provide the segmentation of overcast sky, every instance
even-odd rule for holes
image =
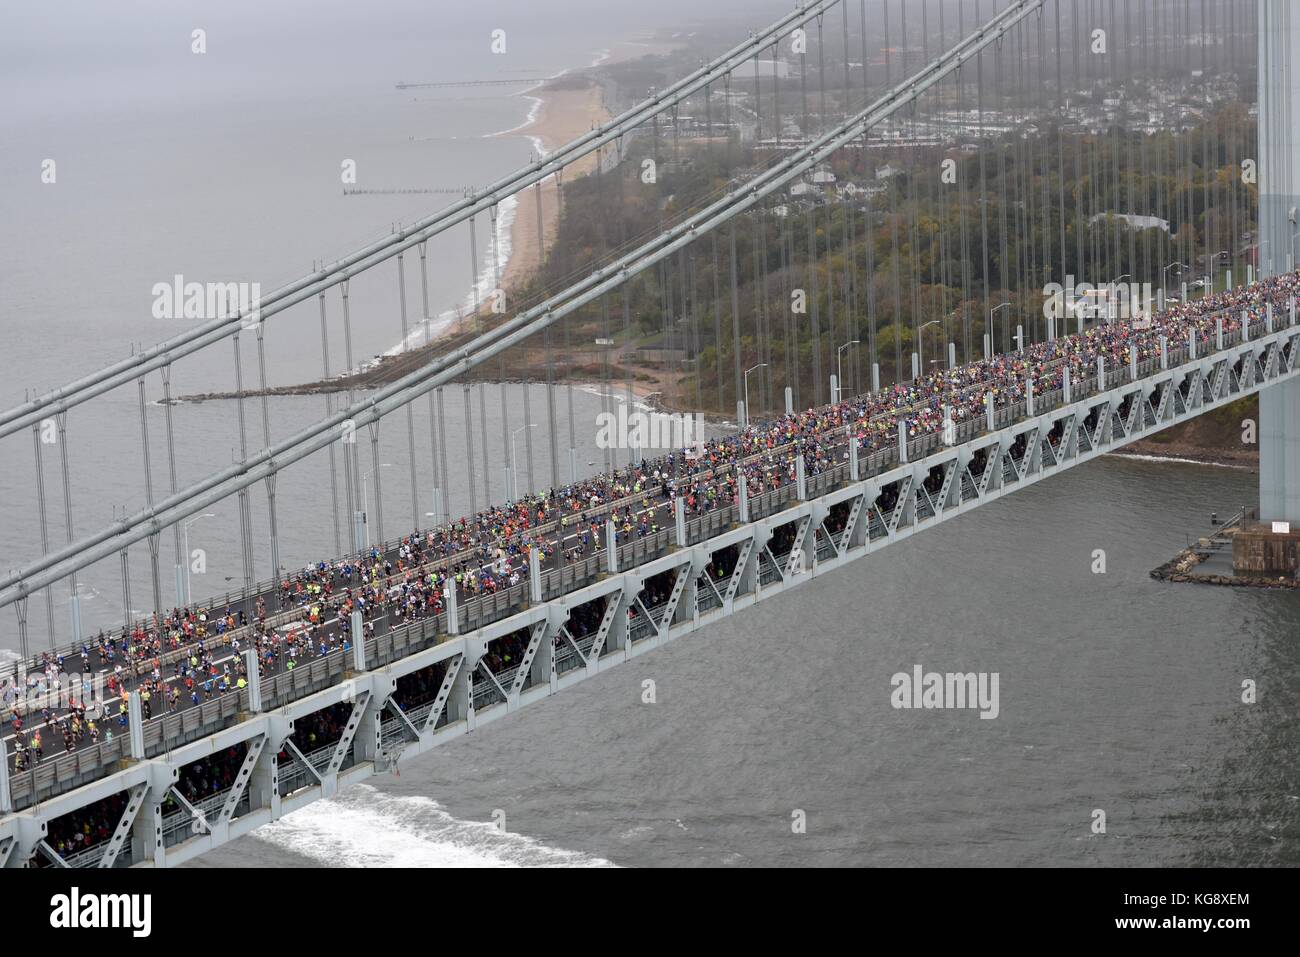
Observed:
[[[361,85],[389,85],[397,79],[434,79],[457,73],[481,74],[553,65],[556,51],[664,27],[694,28],[702,15],[712,20],[737,16],[756,27],[791,9],[785,0],[583,0],[220,0],[5,0],[0,15],[0,119],[90,109],[98,111],[239,96],[297,96],[306,88],[325,92]],[[493,28],[507,30],[509,62],[482,56]],[[191,34],[196,27],[206,31],[208,53],[202,58],[191,53]]]

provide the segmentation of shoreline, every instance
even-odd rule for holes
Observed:
[[[612,118],[605,102],[603,86],[592,80],[587,86],[575,89],[555,88],[548,83],[529,93],[519,94],[538,100],[534,118],[513,130],[491,135],[495,137],[513,136],[531,139],[544,156]],[[536,271],[542,257],[551,247],[557,230],[560,211],[556,177],[552,175],[530,188],[519,200],[510,229],[510,253],[502,274],[502,284],[507,296],[513,295],[525,278]],[[568,167],[577,175],[584,175],[594,169],[597,156],[590,154]],[[539,229],[537,197],[540,191],[541,221]]]

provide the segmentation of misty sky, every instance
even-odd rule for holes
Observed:
[[[388,85],[400,79],[442,79],[451,74],[490,76],[502,71],[552,67],[548,51],[557,46],[572,47],[575,36],[600,41],[666,27],[694,28],[702,14],[711,19],[740,15],[757,27],[789,10],[790,2],[776,0],[620,0],[363,0],[131,0],[122,3],[103,0],[6,0],[0,16],[0,121],[92,110],[98,113],[192,104],[242,97],[269,99]],[[506,29],[510,60],[485,56],[491,30]],[[198,57],[191,52],[191,32],[197,27],[207,32],[208,53]]]

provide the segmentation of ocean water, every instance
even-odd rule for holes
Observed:
[[[1245,472],[1108,457],[1012,495],[632,661],[402,765],[400,776],[382,776],[206,856],[203,865],[455,862],[446,827],[490,828],[502,813],[507,831],[539,843],[516,845],[525,863],[554,864],[556,849],[574,855],[563,863],[633,866],[860,865],[1297,866],[1300,853],[1300,594],[1158,583],[1147,574],[1207,527],[1210,510],[1226,513],[1254,494],[1255,476]],[[1000,675],[1000,714],[986,721],[972,711],[894,710],[890,676],[919,664],[927,670],[994,672]],[[1257,703],[1241,703],[1244,680],[1257,682]],[[1106,814],[1106,834],[1091,832],[1096,810]],[[806,817],[807,833],[791,832],[795,812]],[[1105,574],[1093,573],[1096,550],[1105,551]],[[394,827],[409,841],[384,850]],[[642,703],[646,681],[653,681],[656,704]]]
[[[27,2],[6,6],[0,52],[0,261],[0,406],[6,407],[182,331],[191,321],[153,317],[154,284],[174,281],[259,283],[263,293],[455,200],[447,194],[342,194],[344,189],[477,189],[528,162],[543,144],[525,128],[540,110],[532,77],[555,76],[605,62],[614,46],[658,28],[690,7],[676,0],[652,9],[575,0],[559,18],[528,0],[494,0],[461,10],[414,0],[387,0],[364,11],[343,0],[232,1],[215,8],[202,2],[147,0],[114,12],[91,0],[72,0],[55,8]],[[516,440],[521,489],[567,481],[570,444],[582,475],[605,461],[594,445],[595,417],[607,406],[598,388],[580,387],[557,397],[556,461],[551,460],[544,386],[507,385],[503,414],[498,386],[474,387],[467,407],[460,387],[446,389],[447,507],[456,515],[503,495],[508,430],[532,419],[540,426]],[[442,835],[418,860],[427,864],[600,863],[599,855],[576,855],[451,818],[430,800],[396,800],[359,789],[324,817],[300,816],[264,836],[290,861],[342,830],[371,834],[373,845],[330,863],[377,863],[400,858],[415,832]],[[139,397],[127,387],[72,412],[66,432],[74,535],[83,535],[145,505]],[[501,203],[494,237],[486,215],[477,220],[475,256],[464,226],[428,242],[429,321],[422,315],[418,255],[406,256],[407,345],[420,345],[491,288],[509,260],[515,201]],[[382,494],[386,537],[428,524],[434,485],[429,404],[414,404],[414,479],[402,414],[381,428],[378,477],[369,476],[370,510]],[[323,454],[280,475],[277,492],[282,564],[291,568],[335,552],[329,462]],[[32,437],[24,433],[0,440],[0,552],[11,565],[41,552]],[[207,402],[174,406],[177,486],[181,488],[239,457],[240,441],[235,403]],[[403,347],[397,268],[393,263],[351,282],[352,367]],[[111,627],[153,605],[148,553],[142,545],[129,555],[131,600],[125,608],[118,560],[102,562],[78,576],[83,627]],[[271,318],[265,325],[269,385],[313,380],[322,374],[318,304],[310,301]],[[188,546],[206,552],[207,572],[193,577],[194,596],[218,595],[240,585],[238,510],[233,498],[190,527]],[[234,351],[227,346],[173,364],[173,395],[225,390],[234,386]],[[145,384],[155,499],[170,489],[161,383],[156,373]],[[49,647],[51,631],[67,641],[71,604],[68,587],[58,586],[49,620],[40,597],[29,605],[32,648]],[[324,397],[269,399],[272,441],[322,416]],[[51,544],[65,542],[58,445],[44,455]],[[346,367],[340,298],[335,289],[326,301],[331,372]],[[266,494],[251,493],[258,578],[269,577]],[[395,83],[516,76],[518,86],[395,89]],[[17,657],[18,620],[7,608],[0,616],[0,665]],[[174,601],[172,535],[163,535],[161,561],[163,601]],[[244,406],[248,448],[264,443],[260,399]],[[256,342],[243,335],[240,350],[244,383],[257,383]],[[489,41],[497,28],[507,35],[507,54],[492,55]],[[356,184],[341,181],[344,161],[356,163]],[[205,30],[206,53],[192,52],[195,29]],[[51,160],[54,182],[41,181]],[[486,433],[490,463],[481,465]]]
[[[1108,458],[1010,497],[662,649],[317,805],[203,858],[200,866],[864,864],[1300,864],[1299,596],[1157,584],[1146,575],[1222,514],[1256,498],[1254,475],[1240,471]],[[79,2],[10,5],[0,40],[0,102],[0,348],[4,407],[168,336],[184,324],[151,317],[152,284],[172,279],[260,282],[264,291],[445,204],[451,196],[342,194],[340,163],[356,160],[359,188],[454,188],[482,184],[525,162],[537,145],[521,129],[537,102],[499,87],[395,91],[395,82],[580,70],[637,30],[692,22],[691,5],[572,2],[564,18],[526,0],[478,3],[469,11],[405,0],[367,7],[325,0],[222,4],[145,0],[124,10]],[[67,431],[74,533],[82,535],[143,504],[138,397],[126,388],[71,414]],[[504,417],[487,385],[489,468],[484,476],[478,392],[445,391],[451,511],[502,493],[505,430],[545,416],[543,389],[508,385]],[[379,461],[386,534],[408,530],[433,505],[428,404],[415,403],[415,502],[402,414],[380,429]],[[328,460],[321,456],[280,476],[278,494],[283,563],[291,567],[334,551]],[[919,665],[937,671],[999,671],[1002,713],[992,722],[964,712],[896,711],[889,706],[890,675]],[[31,437],[0,439],[0,545],[9,563],[40,552]],[[178,485],[185,486],[239,455],[235,404],[208,402],[175,406]],[[430,315],[435,324],[493,278],[486,218],[473,259],[464,232],[429,243]],[[352,282],[353,365],[393,350],[402,340],[395,265]],[[307,302],[269,321],[266,336],[271,385],[320,375],[318,306]],[[239,586],[237,511],[233,499],[190,528],[190,545],[208,552],[196,596]],[[86,627],[115,624],[125,615],[116,560],[80,576]],[[176,393],[231,388],[232,350],[177,362]],[[581,472],[602,461],[592,444],[600,394],[575,388],[573,439]],[[169,488],[158,376],[146,383],[155,495]],[[322,396],[271,400],[272,439],[323,415]],[[550,484],[549,439],[539,431],[517,439],[521,470],[533,438],[534,485]],[[65,540],[56,452],[44,456],[53,544]],[[132,613],[151,603],[147,551],[130,553]],[[267,576],[266,495],[252,490],[259,578]],[[327,298],[332,371],[344,368],[340,298]],[[407,272],[410,341],[421,342],[417,256]],[[567,478],[568,394],[560,394],[557,473]],[[500,26],[511,37],[508,65],[488,60],[486,36]],[[18,645],[15,615],[0,609],[0,663]],[[49,642],[43,602],[30,604],[33,646]],[[248,444],[261,446],[261,403],[246,403]],[[54,589],[54,627],[66,636],[69,593]],[[172,600],[170,534],[162,537],[163,600]],[[256,381],[256,349],[242,342],[244,382]],[[729,3],[764,21],[787,7]],[[1240,704],[1241,681],[1258,681],[1258,703]],[[190,53],[191,31],[207,29],[208,53]],[[510,209],[502,205],[499,256],[506,258]],[[1094,810],[1107,811],[1107,835],[1090,834]],[[43,160],[57,160],[57,183],[40,183]],[[1090,572],[1095,549],[1107,552],[1106,574]],[[807,814],[807,834],[791,833],[794,812]],[[643,682],[655,682],[657,704],[642,704]]]

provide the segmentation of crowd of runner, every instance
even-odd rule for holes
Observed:
[[[911,438],[941,431],[946,416],[957,424],[984,415],[986,392],[999,408],[1023,400],[1031,386],[1037,396],[1061,387],[1067,369],[1075,383],[1096,374],[1099,358],[1111,369],[1160,357],[1162,341],[1177,349],[1194,332],[1199,356],[1214,349],[1217,316],[1227,336],[1237,333],[1244,313],[1252,323],[1261,321],[1270,302],[1276,322],[1285,323],[1300,286],[1300,276],[1290,273],[1174,306],[1158,316],[1114,322],[951,369],[939,369],[873,393],[754,424],[739,431],[552,490],[534,493],[354,557],[317,563],[283,579],[275,592],[257,598],[251,617],[246,610],[176,609],[125,634],[98,635],[69,660],[47,652],[40,671],[27,675],[28,689],[47,688],[71,667],[103,675],[105,707],[90,710],[75,696],[60,707],[20,705],[13,685],[0,689],[0,718],[16,740],[16,769],[26,770],[46,756],[125,732],[130,694],[139,694],[145,719],[190,706],[247,686],[241,650],[255,649],[261,673],[276,673],[351,646],[350,615],[361,610],[368,635],[378,627],[394,629],[442,612],[449,582],[466,598],[496,593],[527,580],[530,552],[536,551],[543,567],[585,557],[605,547],[605,518],[613,518],[617,544],[653,535],[672,524],[678,495],[689,517],[736,503],[738,467],[752,496],[795,482],[799,453],[810,476],[843,463],[850,434],[863,454],[896,447],[900,421]]]

